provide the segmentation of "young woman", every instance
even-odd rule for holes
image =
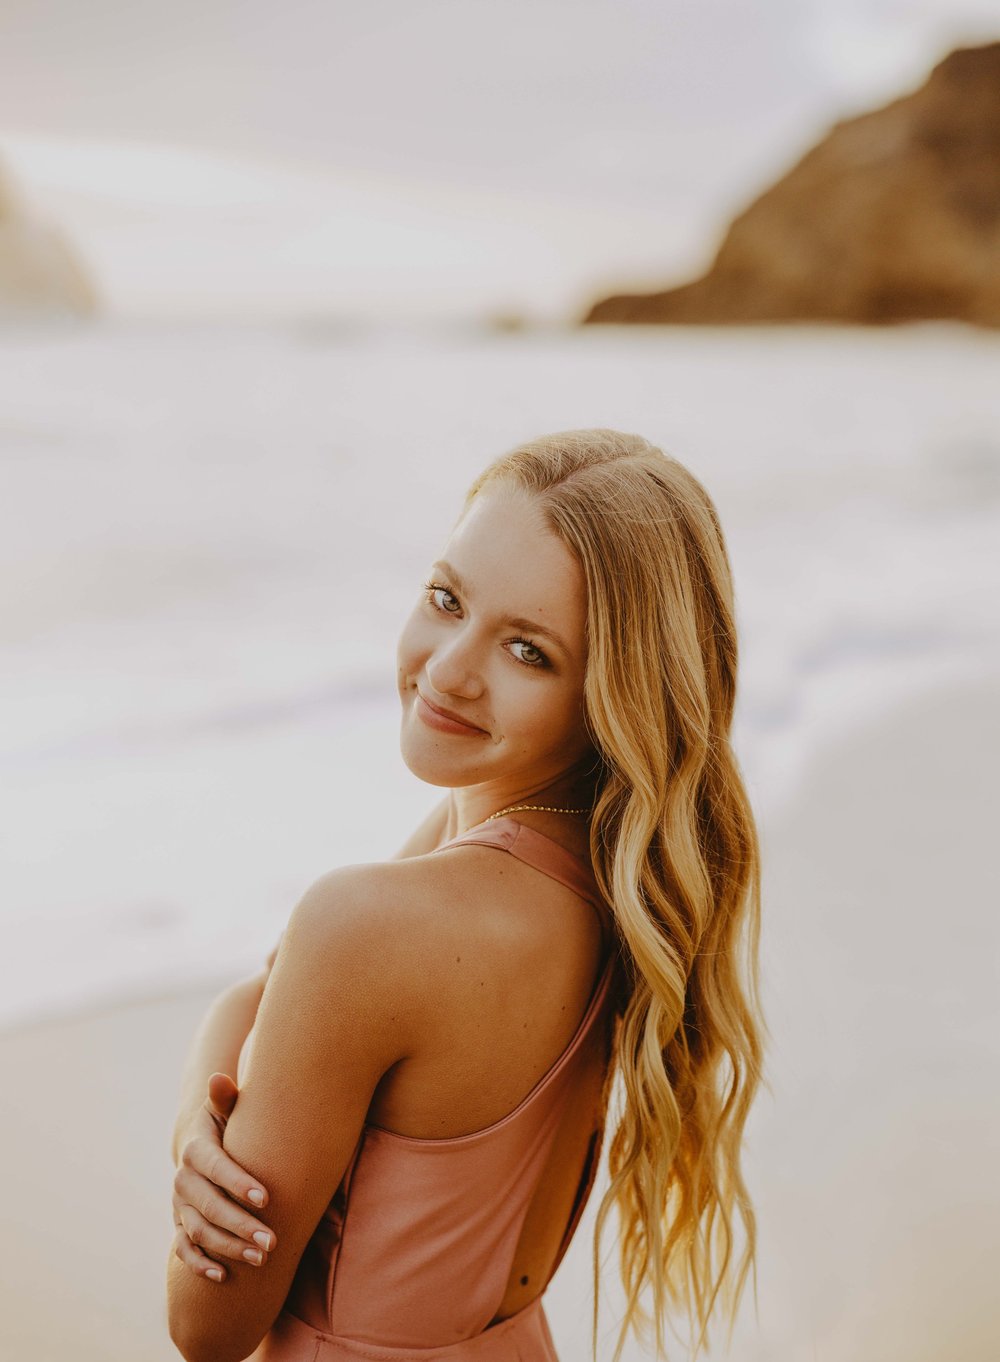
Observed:
[[[730,742],[737,667],[732,581],[718,514],[702,485],[678,462],[640,437],[599,428],[548,435],[499,457],[476,480],[398,642],[402,756],[410,770],[448,793],[394,860],[331,870],[305,892],[263,974],[222,994],[204,1022],[187,1067],[174,1143],[176,1235],[167,1273],[170,1334],[188,1362],[373,1362],[555,1362],[541,1297],[569,1243],[589,1195],[608,1124],[609,1187],[598,1209],[594,1245],[593,1347],[596,1357],[598,1245],[607,1214],[614,1205],[627,1308],[613,1358],[619,1358],[629,1326],[647,1342],[650,1295],[657,1357],[671,1308],[685,1310],[701,1350],[717,1302],[732,1320],[755,1257],[755,1217],[740,1168],[743,1129],[761,1074],[764,1027],[758,999],[759,851],[754,821]]]

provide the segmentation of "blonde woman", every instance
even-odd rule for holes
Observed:
[[[596,1357],[599,1239],[612,1206],[627,1307],[613,1357],[619,1359],[629,1326],[661,1356],[672,1310],[686,1313],[699,1351],[717,1306],[732,1320],[755,1255],[755,1218],[741,1171],[742,1133],[761,1073],[764,1026],[758,1001],[759,853],[754,819],[729,741],[738,667],[731,577],[718,515],[703,486],[681,464],[639,436],[597,428],[547,435],[497,458],[476,480],[398,642],[402,758],[413,773],[448,793],[392,861],[333,869],[304,893],[264,974],[222,994],[204,1022],[189,1060],[175,1136],[174,1243],[167,1272],[170,1335],[188,1362],[404,1362],[558,1362],[541,1298],[577,1227],[605,1142],[611,1183],[598,1208],[594,1245],[593,1351]]]

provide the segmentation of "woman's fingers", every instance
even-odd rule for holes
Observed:
[[[224,1255],[235,1259],[244,1257],[244,1250],[272,1252],[276,1245],[276,1237],[273,1231],[228,1197],[213,1181],[199,1173],[196,1168],[183,1161],[175,1173],[173,1202],[175,1221],[181,1218],[185,1208],[190,1207],[203,1220],[215,1229],[224,1232],[225,1238],[238,1245],[237,1251]]]
[[[266,1203],[266,1191],[254,1180],[226,1153],[221,1144],[210,1138],[202,1136],[196,1136],[186,1143],[182,1152],[180,1168],[188,1167],[227,1192],[238,1201],[250,1203],[259,1207]]]
[[[183,1224],[177,1226],[173,1244],[173,1251],[183,1264],[196,1274],[212,1281],[220,1282],[224,1280],[227,1274],[225,1268],[206,1256],[189,1238]]]
[[[222,1134],[240,1093],[234,1079],[221,1071],[209,1076],[207,1098],[195,1124],[203,1133],[194,1135],[185,1144],[174,1180],[175,1255],[193,1272],[217,1283],[226,1279],[227,1271],[217,1257],[263,1266],[276,1244],[276,1235],[245,1209],[245,1202],[261,1207],[267,1202],[267,1192],[224,1152]]]
[[[208,1079],[208,1102],[217,1114],[227,1120],[231,1114],[237,1100],[239,1091],[235,1081],[228,1075],[222,1072],[215,1072]]]
[[[242,1240],[226,1233],[209,1222],[193,1206],[187,1205],[180,1209],[180,1226],[190,1244],[189,1254],[193,1258],[196,1253],[205,1261],[194,1268],[207,1274],[221,1265],[213,1259],[221,1258],[248,1263],[254,1266],[262,1266],[268,1257],[260,1248],[248,1245]]]

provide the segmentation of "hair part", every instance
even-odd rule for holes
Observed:
[[[730,741],[738,658],[731,569],[718,515],[706,489],[681,463],[640,436],[597,427],[559,432],[526,442],[495,459],[469,487],[462,513],[485,490],[513,486],[537,497],[550,527],[573,551],[583,570],[587,595],[587,663],[584,690],[585,723],[601,763],[589,845],[599,888],[614,912],[618,938],[612,1053],[603,1099],[612,1133],[608,1149],[610,1184],[598,1207],[593,1244],[593,1352],[596,1360],[600,1237],[612,1205],[618,1207],[620,1268],[627,1304],[612,1362],[618,1362],[630,1326],[645,1346],[651,1320],[639,1297],[649,1289],[657,1357],[670,1307],[682,1307],[695,1334],[694,1357],[708,1342],[708,1319],[720,1303],[732,1328],[750,1268],[756,1305],[756,1220],[740,1164],[744,1127],[761,1078],[766,1030],[759,999],[760,851],[754,817]],[[745,1241],[738,1259],[734,1248],[737,1217]],[[616,1081],[620,1101],[610,1111]]]

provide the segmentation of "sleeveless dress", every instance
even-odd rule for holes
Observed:
[[[280,1315],[247,1362],[548,1362],[559,1362],[541,1299],[574,1234],[593,1185],[602,1144],[615,950],[611,915],[597,888],[591,866],[545,835],[507,816],[469,830],[436,848],[436,852],[465,843],[502,849],[570,887],[597,908],[605,935],[605,961],[577,1029],[562,1054],[511,1112],[483,1129],[451,1138],[414,1138],[366,1122],[337,1191],[305,1249]],[[522,1225],[556,1137],[567,1101],[589,1091],[593,1120],[584,1168],[553,1266],[530,1303],[505,1319],[491,1324],[505,1293]]]

